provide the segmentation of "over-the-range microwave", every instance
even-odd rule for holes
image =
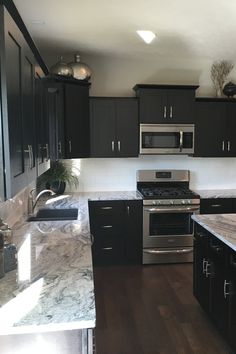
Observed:
[[[140,154],[188,154],[190,155],[194,153],[194,124],[140,124]]]

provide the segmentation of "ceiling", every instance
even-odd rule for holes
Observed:
[[[69,54],[77,52],[90,55],[119,55],[131,57],[140,57],[144,59],[153,55],[167,57],[210,59],[221,59],[236,60],[236,0],[230,0],[164,0],[82,0],[13,0],[35,42],[42,54]],[[152,30],[157,36],[153,43],[147,46],[135,33],[138,29]]]

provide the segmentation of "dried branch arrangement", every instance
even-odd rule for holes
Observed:
[[[216,96],[222,96],[223,94],[223,87],[227,77],[234,67],[234,64],[230,62],[225,60],[220,60],[222,61],[217,61],[213,62],[211,69],[211,78],[213,82],[216,92]]]

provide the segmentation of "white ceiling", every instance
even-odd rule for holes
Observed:
[[[147,58],[151,55],[167,57],[210,59],[221,59],[236,60],[236,0],[116,0],[13,0],[35,42],[42,53],[49,53],[58,55],[75,53],[92,54],[118,55]],[[145,44],[136,34],[137,29],[151,30],[157,34],[157,39],[150,45]],[[32,21],[41,21],[45,24],[33,24]]]

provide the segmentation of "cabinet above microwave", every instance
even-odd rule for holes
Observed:
[[[189,124],[194,123],[194,113],[195,91],[199,86],[187,85],[159,85],[137,84],[134,88],[136,95],[139,99],[139,119],[140,123],[174,124],[183,124],[187,123]]]
[[[183,154],[192,155],[194,152],[194,133],[195,129],[194,124],[187,124],[183,125],[177,124],[140,124],[140,154]]]

